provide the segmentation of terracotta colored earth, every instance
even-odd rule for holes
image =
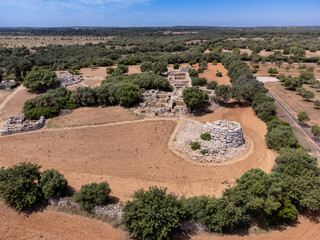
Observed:
[[[70,113],[65,115],[61,115],[55,118],[47,120],[47,126],[52,127],[69,127],[86,125],[101,124],[107,123],[127,121],[140,119],[141,118],[130,112],[130,110],[117,106],[112,107],[108,107],[102,108],[103,107],[91,108],[87,107],[75,109]]]
[[[93,240],[118,240],[127,239],[127,233],[119,229],[112,228],[111,225],[99,221],[84,217],[48,210],[36,212],[29,215],[19,214],[12,209],[0,202],[0,239],[7,240],[34,240],[39,239],[62,240],[95,239]]]
[[[208,63],[208,67],[207,68],[203,73],[199,74],[199,77],[203,77],[207,79],[208,81],[209,82],[214,81],[218,82],[218,85],[224,84],[227,85],[231,85],[230,83],[230,79],[227,74],[227,71],[221,63],[216,64],[218,65],[213,65],[212,63]],[[221,72],[223,76],[221,77],[217,77],[216,75],[217,71],[219,71]]]

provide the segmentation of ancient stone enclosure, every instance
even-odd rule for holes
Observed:
[[[143,95],[144,97],[144,101],[140,105],[136,112],[140,114],[149,114],[159,116],[175,116],[177,117],[188,112],[188,110],[182,98],[182,94],[185,89],[192,86],[188,71],[193,68],[189,65],[184,67],[180,67],[178,71],[171,68],[168,69],[168,79],[173,88],[173,92],[168,92],[153,90],[146,91]],[[214,91],[207,90],[208,93],[212,95]]]
[[[61,83],[61,86],[64,87],[71,85],[77,84],[81,82],[83,80],[82,77],[73,75],[69,73],[65,73],[67,74],[60,75],[58,74],[57,76],[59,79]]]
[[[7,135],[15,133],[19,133],[29,131],[33,131],[42,128],[45,124],[46,120],[45,117],[41,116],[40,119],[35,121],[26,119],[25,115],[23,114],[19,114],[21,115],[11,116],[8,121],[3,127],[1,131],[1,135]]]
[[[173,147],[180,152],[187,155],[195,161],[202,162],[212,162],[216,163],[225,162],[235,157],[244,150],[245,140],[243,136],[242,128],[240,124],[236,122],[223,120],[219,120],[213,123],[203,123],[191,120],[186,120],[180,128],[173,143]],[[194,150],[191,149],[191,143],[196,141],[200,145],[198,149]],[[211,138],[206,140],[201,138],[201,134],[207,134]]]

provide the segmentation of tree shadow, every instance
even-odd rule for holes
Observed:
[[[109,196],[108,198],[108,202],[111,204],[118,204],[120,201],[121,200],[117,197],[113,196]]]
[[[24,209],[21,213],[22,214],[26,217],[28,217],[34,213],[43,212],[44,210],[48,205],[47,203],[43,201],[44,202],[39,202],[34,204],[29,208]]]
[[[320,210],[318,210],[314,212],[307,212],[307,211],[302,213],[301,215],[304,217],[305,217],[310,221],[313,223],[318,224],[320,223]]]

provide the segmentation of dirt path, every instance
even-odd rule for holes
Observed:
[[[22,85],[21,85],[17,87],[17,89],[7,96],[5,100],[0,104],[0,117],[1,119],[2,112],[7,103],[21,91],[25,89]]]

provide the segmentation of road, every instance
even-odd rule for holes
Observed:
[[[291,109],[279,96],[269,89],[268,95],[274,99],[279,111],[276,112],[280,114],[276,114],[281,118],[284,118],[284,120],[289,122],[292,128],[295,133],[301,144],[307,148],[309,148],[314,156],[317,156],[320,161],[320,142],[318,138],[315,138],[311,132],[310,126],[307,125],[299,122],[295,115]]]

